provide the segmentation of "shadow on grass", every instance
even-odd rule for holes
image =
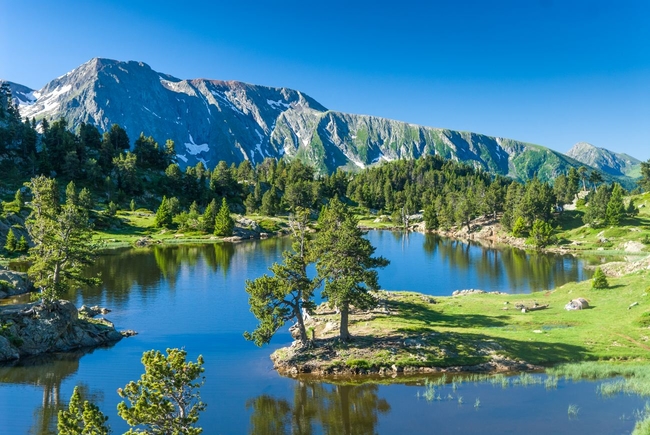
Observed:
[[[397,332],[379,337],[371,335],[355,336],[351,342],[340,342],[337,338],[318,339],[308,348],[295,354],[285,362],[291,365],[308,366],[323,364],[331,366],[342,366],[351,362],[366,369],[368,374],[377,373],[380,367],[391,367],[394,363],[399,367],[452,367],[462,370],[475,370],[480,365],[491,362],[496,358],[502,370],[520,371],[526,369],[520,361],[532,364],[546,366],[559,363],[583,361],[593,359],[585,347],[561,342],[549,342],[536,340],[504,338],[477,333],[439,332],[423,327],[417,330],[411,330],[408,335]],[[481,366],[480,370],[494,370],[495,366]]]
[[[559,216],[558,221],[559,224],[563,230],[573,230],[581,227],[584,225],[583,218],[584,212],[577,210],[566,210]]]
[[[487,328],[505,326],[509,317],[505,315],[492,316],[477,314],[449,315],[441,312],[435,308],[435,305],[430,306],[406,301],[391,301],[390,306],[398,311],[400,322],[412,323],[417,329],[417,323],[425,323],[428,328],[439,326],[466,328]],[[409,327],[404,330],[411,330]]]

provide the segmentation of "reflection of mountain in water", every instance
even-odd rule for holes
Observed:
[[[386,414],[391,410],[387,400],[379,398],[377,394],[378,386],[369,384],[356,386],[344,385],[331,385],[315,382],[299,382],[295,384],[293,404],[284,399],[277,399],[267,395],[262,395],[248,401],[246,407],[252,410],[249,433],[254,434],[291,434],[306,435],[314,433],[314,425],[320,425],[324,434],[374,434],[379,414]]]
[[[79,367],[79,360],[85,355],[92,352],[92,350],[79,350],[74,352],[41,355],[23,360],[17,363],[0,366],[0,383],[29,385],[43,388],[43,395],[42,404],[34,411],[34,424],[29,434],[43,435],[56,434],[57,412],[67,406],[67,398],[60,398],[61,385],[65,379],[75,374]],[[103,400],[103,393],[91,393],[89,386],[85,384],[79,385],[82,400],[90,400],[97,403]]]

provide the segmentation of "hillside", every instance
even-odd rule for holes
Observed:
[[[617,177],[628,176],[626,177],[637,178],[641,176],[640,166],[641,162],[635,158],[626,154],[616,153],[606,149],[596,147],[588,143],[581,142],[574,145],[565,155],[571,157],[580,162],[597,169],[607,174]]]
[[[143,132],[154,137],[161,145],[167,138],[175,141],[178,162],[183,166],[194,165],[201,160],[210,169],[220,160],[237,163],[247,159],[255,165],[267,157],[282,158],[299,158],[314,165],[321,173],[332,172],[340,167],[350,170],[356,170],[384,161],[415,158],[425,155],[437,154],[446,158],[466,162],[478,168],[522,180],[528,179],[537,173],[543,180],[551,179],[573,167],[582,166],[580,162],[548,148],[508,139],[438,128],[426,127],[372,116],[349,114],[329,110],[302,92],[285,88],[275,88],[238,82],[201,79],[183,80],[153,70],[143,62],[124,62],[97,58],[52,81],[37,91],[11,83],[22,117],[53,120],[65,117],[70,128],[75,129],[82,123],[92,123],[104,132],[114,123],[124,127],[132,141]]]

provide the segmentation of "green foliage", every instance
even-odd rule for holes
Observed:
[[[607,206],[610,200],[611,191],[604,185],[598,188],[594,193],[590,193],[586,211],[583,217],[583,222],[588,225],[594,228],[603,227],[607,220]]]
[[[215,229],[215,222],[217,214],[217,203],[214,198],[206,207],[201,217],[201,228],[203,232],[209,233],[213,233]]]
[[[201,401],[199,389],[204,383],[203,357],[199,356],[196,362],[186,362],[186,351],[177,349],[167,349],[167,356],[158,351],[148,351],[143,354],[142,361],[145,371],[138,381],[131,381],[122,389],[118,389],[118,394],[125,400],[118,404],[118,414],[132,427],[126,435],[142,434],[163,435],[173,434],[196,435],[202,433],[202,429],[196,426],[200,414],[207,406]]]
[[[636,206],[633,198],[630,198],[629,202],[626,208],[625,209],[625,214],[629,217],[634,217],[638,215],[639,214],[639,210]]]
[[[524,218],[522,216],[518,216],[512,228],[512,235],[516,237],[522,237],[525,233],[527,229],[526,223]]]
[[[217,215],[215,219],[214,228],[214,234],[218,236],[227,237],[232,236],[234,227],[234,221],[230,215],[230,210],[228,206],[227,201],[223,197],[221,206]]]
[[[69,193],[64,204],[59,204],[59,194],[55,180],[42,176],[34,178],[27,184],[32,194],[32,211],[26,222],[28,232],[35,245],[30,251],[29,258],[30,266],[28,273],[36,287],[40,289],[40,296],[44,304],[50,304],[60,297],[63,292],[77,285],[97,284],[98,279],[85,277],[82,272],[83,267],[92,264],[97,247],[92,241],[92,230],[87,211],[75,204],[73,195]]]
[[[111,201],[110,201],[108,205],[106,210],[106,214],[107,216],[112,217],[116,216],[118,208],[117,204],[115,202]]]
[[[623,200],[623,189],[620,184],[616,183],[613,188],[606,209],[606,219],[609,224],[614,226],[619,224],[625,212],[625,208]]]
[[[609,283],[606,276],[600,267],[596,268],[596,269],[592,278],[592,289],[605,289],[609,287]]]
[[[284,260],[282,264],[274,263],[270,268],[272,276],[265,275],[252,281],[246,280],[246,291],[249,295],[249,303],[251,311],[259,321],[257,328],[251,333],[245,332],[244,337],[259,346],[269,343],[274,333],[289,320],[295,320],[299,330],[301,344],[305,345],[308,341],[303,316],[303,310],[310,311],[314,308],[313,295],[319,284],[318,278],[310,279],[307,274],[307,267],[309,263],[310,245],[307,235],[309,216],[308,209],[297,209],[296,215],[291,221],[293,236],[292,252],[286,250],[283,254]]]
[[[341,313],[340,330],[340,340],[347,341],[351,339],[348,329],[348,318],[350,304],[360,309],[372,308],[377,302],[370,292],[378,290],[379,286],[376,268],[385,267],[390,262],[382,257],[372,257],[375,249],[367,239],[363,238],[363,233],[358,227],[356,219],[347,207],[335,197],[323,210],[319,218],[319,229],[314,242],[314,254],[318,276],[324,283],[323,297],[328,299],[329,303],[338,307]]]
[[[96,405],[88,401],[81,401],[81,396],[78,387],[75,387],[67,410],[60,410],[58,414],[58,421],[57,425],[58,435],[108,435],[110,430],[106,423],[108,419],[99,409]]]
[[[533,226],[530,232],[529,242],[538,248],[544,248],[550,244],[554,243],[555,239],[553,232],[553,227],[548,223],[538,219],[534,221]]]
[[[277,214],[279,207],[279,201],[277,191],[275,187],[273,187],[262,195],[262,201],[260,209],[261,213],[267,216],[274,216]]]
[[[641,178],[638,182],[639,187],[646,192],[650,191],[650,159],[645,162],[641,162]]]
[[[172,224],[173,217],[171,207],[168,200],[166,196],[163,196],[161,203],[156,212],[155,221],[155,227],[160,228],[171,228]]]
[[[434,205],[430,205],[425,207],[423,216],[425,223],[425,228],[428,230],[435,230],[439,228],[439,224],[438,215],[436,209]]]
[[[15,235],[13,231],[14,230],[10,228],[8,231],[4,247],[5,251],[10,254],[16,251],[18,242]]]
[[[131,212],[135,212],[136,208],[137,208],[136,205],[135,199],[132,198],[130,202],[130,208]]]
[[[16,246],[16,252],[23,253],[27,253],[29,249],[29,246],[27,241],[24,235],[21,235],[21,237],[18,242]]]

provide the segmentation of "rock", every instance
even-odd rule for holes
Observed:
[[[570,301],[565,305],[565,309],[568,310],[580,310],[585,309],[589,307],[589,304],[587,300],[583,298],[577,298],[575,299]]]
[[[475,289],[467,289],[463,290],[455,290],[452,294],[452,296],[463,296],[473,294],[478,294],[487,293],[483,290]]]
[[[626,252],[635,253],[641,252],[645,249],[645,245],[642,243],[635,241],[627,241],[623,246],[623,247]]]
[[[102,307],[96,306],[89,307],[85,305],[81,305],[83,306],[78,310],[80,315],[88,318],[92,318],[97,316],[101,314],[103,315],[107,314],[111,312],[111,310]]]
[[[139,239],[133,244],[137,247],[146,247],[152,244],[152,239],[148,237],[144,237]]]
[[[36,303],[0,307],[0,323],[6,326],[2,333],[5,339],[0,345],[0,361],[14,360],[17,353],[20,358],[35,355],[54,352],[63,352],[85,347],[94,347],[118,341],[123,337],[114,328],[102,323],[79,318],[77,309],[70,301],[58,301],[49,306]]]
[[[4,298],[24,294],[34,290],[33,285],[25,273],[17,272],[5,269],[0,269],[0,298]]]
[[[16,348],[12,346],[9,340],[5,337],[0,335],[0,361],[8,361],[15,360],[19,359],[19,354]]]
[[[139,334],[136,331],[129,329],[127,330],[120,331],[120,333],[122,336],[123,337],[131,337]]]

